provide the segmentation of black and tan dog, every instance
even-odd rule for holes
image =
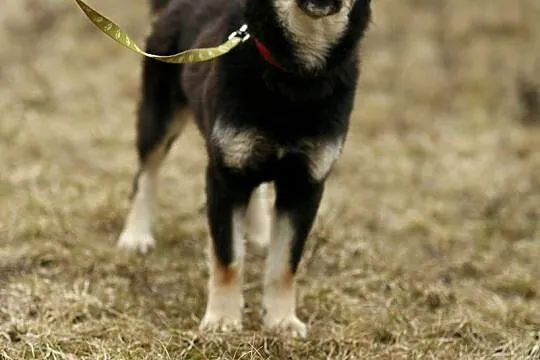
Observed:
[[[297,318],[295,308],[295,276],[305,243],[318,209],[326,179],[339,156],[346,138],[358,77],[358,47],[370,20],[370,0],[153,0],[155,19],[147,44],[147,52],[166,55],[192,48],[211,47],[223,42],[231,32],[247,24],[251,38],[228,54],[212,62],[190,65],[172,65],[148,59],[143,63],[142,98],[139,106],[137,144],[140,163],[130,212],[119,240],[119,247],[145,252],[155,244],[151,233],[152,211],[159,167],[174,139],[180,135],[188,119],[187,110],[191,111],[204,138],[209,159],[206,170],[207,213],[211,239],[207,309],[200,328],[228,330],[241,328],[243,303],[242,280],[245,234],[269,241],[264,283],[264,326],[284,330],[296,336],[306,336],[306,325]],[[273,182],[276,194],[274,206],[267,204],[265,184]],[[253,226],[246,228],[247,217]]]

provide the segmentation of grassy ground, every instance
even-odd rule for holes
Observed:
[[[219,336],[197,333],[197,324],[204,311],[206,269],[204,258],[206,239],[205,221],[198,211],[202,202],[204,154],[201,141],[192,127],[177,144],[164,172],[156,230],[159,246],[147,258],[119,253],[114,246],[125,216],[135,163],[133,115],[138,93],[139,58],[97,33],[70,1],[7,0],[0,14],[0,317],[0,359],[10,359],[540,359],[540,108],[537,90],[540,79],[540,8],[537,0],[437,0],[375,1],[375,20],[364,48],[364,71],[348,144],[331,180],[300,271],[299,316],[311,325],[307,341],[293,341],[260,331],[258,311],[263,253],[252,248],[248,260],[246,330],[240,334]],[[117,2],[93,0],[141,40],[148,26],[145,2],[141,0],[122,9]]]

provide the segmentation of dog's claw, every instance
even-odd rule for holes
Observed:
[[[212,314],[205,314],[200,324],[199,329],[203,331],[214,332],[223,332],[225,333],[234,331],[238,331],[242,329],[241,318],[233,317],[219,317]]]
[[[271,330],[276,331],[280,333],[285,333],[295,338],[305,339],[307,336],[307,326],[295,315],[291,315],[284,319],[280,320],[265,318],[265,327]]]
[[[130,251],[135,251],[140,253],[145,254],[151,249],[155,246],[155,240],[151,233],[141,233],[123,232],[120,236],[117,245],[119,248],[124,249]]]

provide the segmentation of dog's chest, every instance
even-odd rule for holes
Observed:
[[[277,163],[286,156],[296,156],[308,170],[311,177],[316,180],[323,180],[328,174],[341,153],[343,142],[343,138],[325,139],[301,138],[291,144],[283,145],[255,130],[240,130],[225,125],[218,121],[214,126],[211,137],[212,148],[217,152],[225,166],[237,169],[254,169]]]

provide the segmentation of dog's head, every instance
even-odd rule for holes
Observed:
[[[299,8],[309,16],[315,18],[321,18],[333,15],[341,11],[344,7],[351,8],[355,0],[294,0]]]

